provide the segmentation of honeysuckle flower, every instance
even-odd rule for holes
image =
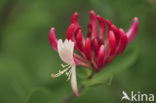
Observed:
[[[138,30],[138,18],[136,17],[135,16],[129,30],[125,33],[125,32],[122,28],[118,28],[109,20],[108,19],[106,20],[99,15],[96,15],[94,11],[92,9],[90,12],[90,21],[88,24],[88,31],[86,39],[85,39],[81,29],[81,27],[78,22],[78,14],[77,12],[73,14],[71,19],[71,23],[69,27],[66,32],[66,38],[67,40],[71,40],[74,44],[74,49],[77,50],[78,54],[74,53],[73,54],[73,60],[75,64],[75,66],[82,66],[91,70],[92,69],[96,72],[98,72],[103,68],[105,67],[113,61],[115,57],[122,53],[126,48],[128,43],[129,43],[134,39],[137,34]],[[54,28],[51,28],[49,35],[49,39],[50,43],[54,49],[54,50],[58,51],[58,52],[60,56],[60,51],[59,53],[60,48],[58,47],[60,39],[59,42],[56,37],[55,30]],[[99,23],[99,33],[98,31],[98,27],[97,23]],[[61,58],[64,62],[68,64],[67,62],[66,62]],[[68,59],[70,58],[68,57],[67,57]],[[76,82],[76,81],[77,80],[73,81]]]
[[[74,44],[75,43],[70,40],[67,40],[67,38],[64,42],[64,44],[61,39],[58,40],[58,44],[57,46],[59,55],[61,59],[65,64],[66,62],[66,65],[63,65],[62,63],[62,67],[65,68],[65,69],[61,71],[59,69],[59,73],[55,74],[52,74],[52,76],[53,78],[58,77],[63,74],[64,74],[65,72],[68,77],[67,81],[68,80],[71,78],[71,84],[73,91],[76,95],[77,96],[79,96],[78,88],[77,87],[76,72],[76,66],[73,56]]]

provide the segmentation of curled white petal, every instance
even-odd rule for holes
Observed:
[[[71,79],[71,86],[73,91],[76,96],[80,96],[79,93],[77,85],[76,73],[76,69],[75,65],[72,65],[71,72],[72,70]]]
[[[70,39],[68,42],[67,38],[64,42],[64,44],[60,38],[58,41],[58,52],[61,59],[63,61],[68,64],[74,64],[73,54],[74,46],[74,41],[73,43]]]
[[[76,72],[76,67],[73,56],[74,48],[74,42],[70,41],[72,40],[67,40],[67,39],[63,42],[60,38],[58,41],[58,52],[61,59],[63,61],[69,65],[69,68],[64,69],[66,70],[61,71],[57,74],[56,75],[52,75],[52,77],[57,77],[64,73],[65,72],[71,67],[71,69],[66,74],[68,77],[68,81],[71,77],[71,86],[73,91],[76,96],[79,96],[79,93],[77,85]],[[65,67],[64,64],[63,67]]]

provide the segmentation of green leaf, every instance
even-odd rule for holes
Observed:
[[[121,72],[124,70],[125,70],[132,66],[136,61],[138,56],[138,52],[136,50],[134,51],[135,50],[130,50],[130,51],[123,53],[121,57],[121,55],[116,58],[110,65],[99,72],[100,73],[95,74],[95,75],[92,79],[88,81],[84,81],[83,84],[86,86],[92,86],[100,84],[106,83],[112,79],[113,75]]]
[[[43,88],[36,88],[38,89],[34,89],[26,101],[26,103],[53,103],[53,97],[54,97],[51,92],[47,89]]]

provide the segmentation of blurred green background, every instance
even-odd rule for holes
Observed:
[[[104,17],[105,19],[109,19],[116,25],[123,28],[127,31],[135,15],[139,18],[139,30],[138,34],[131,44],[129,44],[125,52],[114,60],[111,65],[106,68],[96,75],[98,83],[103,85],[97,85],[87,86],[81,94],[79,98],[72,99],[69,103],[120,103],[123,90],[129,93],[132,91],[144,93],[156,93],[156,65],[155,61],[156,55],[156,31],[155,33],[156,25],[156,0],[0,0],[0,103],[58,103],[73,93],[70,86],[70,82],[66,82],[65,76],[62,76],[56,79],[52,79],[50,75],[52,73],[56,73],[60,68],[61,61],[57,53],[52,49],[48,39],[49,31],[51,27],[55,27],[57,36],[59,38],[65,38],[65,34],[66,30],[70,24],[70,18],[74,12],[79,12],[79,22],[82,27],[83,33],[87,34],[87,25],[89,21],[89,11],[92,10]],[[88,71],[82,67],[78,67],[77,70],[78,80],[78,84],[84,83],[88,84],[88,82],[84,80]],[[111,84],[109,82],[112,77]],[[89,83],[92,84],[94,80]]]

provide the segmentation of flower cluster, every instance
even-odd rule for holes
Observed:
[[[76,76],[76,72],[75,71],[76,65],[78,66],[82,66],[87,68],[92,69],[96,72],[100,72],[99,71],[110,63],[111,63],[113,59],[124,51],[127,46],[127,44],[131,42],[134,38],[136,35],[138,31],[138,18],[134,17],[132,24],[129,30],[125,33],[125,31],[121,28],[117,28],[110,20],[106,20],[99,15],[96,15],[94,11],[90,10],[90,21],[88,24],[88,31],[87,36],[85,39],[82,32],[81,27],[78,22],[78,13],[74,13],[71,19],[71,23],[69,27],[66,32],[66,39],[64,43],[63,44],[62,40],[57,40],[54,27],[53,29],[52,27],[49,34],[49,39],[51,44],[54,49],[54,50],[58,51],[59,55],[64,62],[68,64],[67,68],[62,71],[59,71],[59,73],[54,75],[53,73],[51,77],[57,77],[65,72],[69,78],[70,80],[70,75],[75,79],[71,79],[72,86],[74,84],[72,87],[74,92],[77,96],[79,96],[78,89],[73,88],[77,88]],[[77,50],[79,54],[73,53],[73,49]],[[67,67],[64,64],[63,67]],[[98,28],[98,23],[99,25],[99,31]],[[75,76],[72,76],[73,73]],[[69,72],[66,71],[69,70]]]

